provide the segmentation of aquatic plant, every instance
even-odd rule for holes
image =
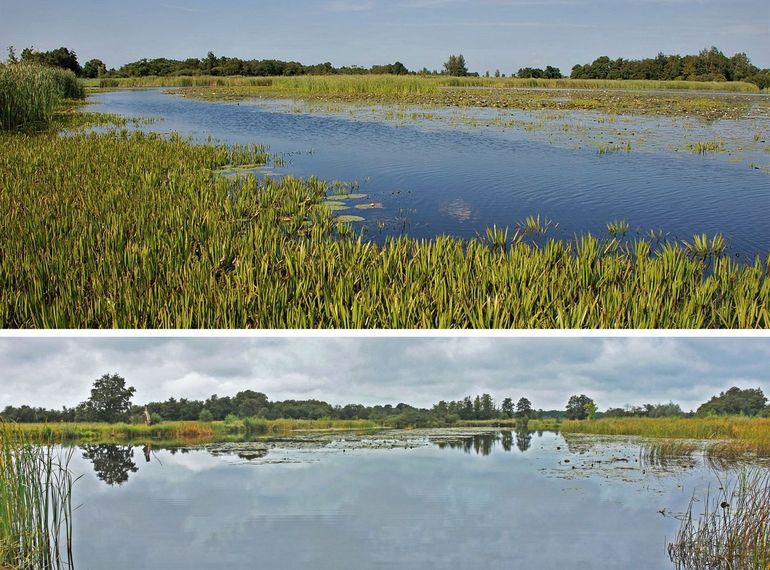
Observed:
[[[73,567],[72,536],[72,488],[74,480],[67,466],[73,452],[56,447],[49,442],[34,443],[16,426],[0,421],[0,566],[20,570],[56,570]]]
[[[0,131],[44,129],[48,127],[52,120],[56,109],[65,98],[80,99],[84,97],[84,90],[75,75],[70,71],[38,65],[26,64],[0,64]]]
[[[663,439],[719,440],[706,448],[707,455],[714,457],[722,456],[751,454],[757,456],[770,457],[770,418],[754,418],[738,416],[715,416],[692,418],[602,418],[595,421],[562,421],[561,430],[565,433],[576,433],[619,436],[638,436]]]
[[[741,328],[770,326],[770,257],[745,264],[720,255],[707,267],[680,244],[668,243],[654,247],[644,239],[625,244],[584,235],[565,241],[550,239],[537,246],[509,235],[508,249],[490,248],[484,240],[388,238],[382,246],[365,240],[356,229],[337,236],[338,221],[328,209],[315,207],[328,197],[331,186],[317,179],[226,177],[214,173],[220,168],[267,161],[263,148],[194,145],[181,137],[123,131],[68,136],[12,134],[0,137],[0,325],[4,327],[153,327],[194,328],[289,327],[308,328],[441,327],[486,328],[527,327]],[[532,216],[520,228],[540,236],[550,222]]]
[[[719,480],[718,490],[713,494],[710,488],[701,499],[693,497],[684,516],[674,542],[668,545],[668,555],[678,570],[737,569],[764,570],[770,566],[770,470],[755,467],[742,469],[735,480]],[[694,513],[697,502],[702,502],[703,510],[701,514]]]
[[[694,153],[699,154],[705,154],[724,150],[725,146],[725,142],[721,140],[710,140],[706,141],[701,141],[693,143],[688,143],[687,147]]]

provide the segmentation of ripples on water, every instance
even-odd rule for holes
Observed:
[[[693,154],[653,151],[599,155],[594,147],[570,148],[538,140],[538,136],[519,129],[449,127],[426,121],[396,123],[352,116],[343,112],[310,114],[293,112],[285,101],[226,103],[190,100],[156,91],[125,91],[94,95],[100,111],[136,116],[160,116],[165,120],[142,128],[165,132],[174,130],[203,142],[209,137],[229,143],[265,143],[273,153],[288,155],[289,163],[277,173],[333,180],[358,181],[368,200],[382,202],[385,208],[365,211],[365,228],[373,239],[403,232],[422,239],[444,233],[471,238],[492,225],[513,227],[529,215],[539,215],[559,223],[553,237],[568,238],[579,232],[606,235],[606,222],[627,219],[633,231],[661,230],[671,239],[690,239],[694,233],[724,233],[730,253],[744,257],[770,252],[770,231],[766,222],[770,206],[768,174],[745,165]],[[722,127],[726,133],[738,127],[734,125]],[[655,132],[649,119],[640,120]]]

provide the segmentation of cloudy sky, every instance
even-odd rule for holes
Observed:
[[[454,399],[487,391],[497,398],[527,396],[538,409],[562,408],[572,393],[585,393],[595,398],[600,408],[673,400],[689,410],[729,386],[760,387],[770,395],[770,338],[353,338],[305,338],[0,338],[0,406],[27,404],[49,407],[72,406],[87,398],[92,381],[105,373],[119,373],[138,390],[134,401],[138,403],[172,397],[205,398],[212,394],[231,395],[246,388],[265,392],[271,400],[317,398],[336,404],[355,402],[367,404],[405,402],[425,407],[440,399]]]
[[[450,53],[463,52],[471,70],[513,72],[524,66],[556,65],[566,72],[575,64],[589,62],[601,55],[630,58],[651,57],[658,53],[693,53],[714,44],[730,55],[744,50],[759,67],[770,67],[770,3],[766,0],[501,0],[217,0],[105,0],[0,0],[0,48],[33,46],[45,50],[63,45],[74,49],[82,62],[96,57],[113,67],[145,57],[203,57],[210,49],[218,55],[296,60],[308,63],[330,61],[337,65],[369,65],[400,60],[411,69],[439,69]]]

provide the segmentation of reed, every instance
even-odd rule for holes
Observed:
[[[668,545],[669,557],[679,570],[735,569],[766,570],[770,565],[770,471],[756,467],[742,469],[735,480],[719,481],[718,492],[712,493],[710,489],[701,500],[694,496],[685,514],[674,542]],[[703,501],[703,510],[700,515],[695,513],[696,503]]]
[[[98,86],[106,88],[127,87],[226,87],[235,86],[264,87],[278,90],[307,93],[327,92],[340,93],[352,92],[373,93],[435,92],[439,87],[472,88],[571,89],[590,90],[595,89],[706,91],[756,93],[760,88],[750,83],[736,82],[662,81],[639,80],[537,79],[431,76],[412,75],[408,76],[383,75],[328,75],[324,76],[259,77],[228,76],[224,77],[202,76],[173,76],[159,77],[155,76],[120,78],[102,78]]]
[[[749,453],[764,457],[770,457],[770,418],[753,418],[736,416],[730,417],[677,418],[604,418],[593,421],[563,421],[561,427],[562,433],[578,433],[617,436],[639,436],[653,438],[663,438],[697,440],[719,440],[716,444],[708,447],[706,451],[711,456],[726,456],[730,454]]]
[[[34,443],[16,426],[0,421],[0,567],[16,570],[56,570],[73,567],[72,536],[72,489],[74,480],[67,467],[73,451],[55,447],[49,442],[40,444]]]
[[[64,99],[83,99],[85,90],[72,72],[38,65],[22,64],[0,64],[0,131],[45,129],[49,126],[54,116],[54,112]]]
[[[493,228],[488,239],[462,240],[442,235],[427,241],[399,236],[379,246],[358,236],[354,226],[342,223],[326,208],[318,208],[333,187],[314,178],[258,179],[253,176],[224,177],[215,172],[225,167],[264,163],[269,159],[263,148],[195,145],[182,138],[124,131],[101,134],[0,136],[0,326],[8,328],[157,328],[532,328],[770,328],[770,256],[746,264],[718,254],[707,264],[678,243],[652,244],[644,239],[625,244],[586,235],[564,242],[539,236],[550,223],[533,216],[506,238],[505,228]],[[520,235],[531,230],[542,245],[529,243]]]

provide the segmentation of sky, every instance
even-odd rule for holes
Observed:
[[[770,396],[770,337],[762,338],[557,338],[485,338],[481,337],[413,338],[268,337],[214,338],[28,338],[0,337],[0,406],[26,404],[51,408],[71,407],[87,399],[92,381],[106,373],[118,373],[136,388],[135,404],[175,398],[204,399],[214,393],[224,397],[248,389],[264,392],[271,400],[319,398],[333,404],[360,403],[368,405],[404,402],[426,408],[441,399],[448,400],[488,392],[499,402],[505,397],[528,397],[538,409],[562,409],[571,394],[584,393],[593,398],[601,409],[632,404],[677,402],[687,411],[732,386],[761,389]]]
[[[729,56],[742,50],[760,67],[770,67],[770,2],[763,0],[284,0],[280,2],[257,0],[167,0],[67,0],[0,0],[0,46],[3,58],[9,45],[47,50],[62,46],[75,50],[81,63],[97,57],[113,68],[142,58],[167,57],[171,58],[204,57],[207,52],[244,58],[296,60],[308,64],[330,61],[336,66],[385,64],[398,60],[411,69],[440,69],[451,53],[463,53],[471,71],[513,73],[521,67],[555,65],[567,73],[574,64],[590,62],[600,55],[629,58],[653,57],[658,53],[695,53],[714,44]]]

